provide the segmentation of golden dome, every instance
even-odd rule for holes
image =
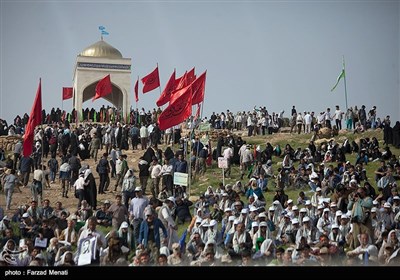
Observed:
[[[120,51],[109,44],[102,40],[101,40],[97,42],[84,49],[79,55],[82,56],[98,57],[111,58],[123,58],[123,57]]]

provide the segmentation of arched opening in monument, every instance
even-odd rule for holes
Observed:
[[[123,117],[123,94],[121,90],[116,86],[112,83],[112,93],[106,96],[97,99],[93,101],[92,100],[95,94],[95,89],[98,82],[96,81],[88,86],[83,90],[82,99],[82,104],[83,116],[82,120],[87,121],[87,120],[104,122],[109,120],[113,121],[116,119],[121,120]],[[103,107],[106,109],[107,113],[105,113],[104,118],[100,116],[104,115],[99,111]],[[110,107],[115,109],[110,112],[108,109]],[[113,112],[111,117],[111,112]],[[96,111],[96,113],[93,112]]]

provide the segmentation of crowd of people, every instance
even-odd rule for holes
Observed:
[[[100,123],[84,122],[72,129],[70,120],[54,119],[35,129],[33,156],[22,156],[22,142],[16,143],[13,154],[1,155],[5,166],[1,181],[6,198],[5,211],[11,210],[13,192],[19,188],[30,188],[32,199],[30,204],[20,206],[13,215],[4,215],[4,209],[0,208],[1,253],[0,260],[2,265],[21,266],[119,265],[124,266],[172,265],[182,266],[257,265],[315,266],[336,265],[398,265],[400,209],[400,199],[396,181],[400,179],[400,163],[388,144],[396,146],[400,131],[390,127],[390,118],[386,117],[382,123],[370,113],[363,115],[363,105],[356,116],[351,114],[354,132],[358,123],[365,128],[383,127],[384,147],[380,146],[378,139],[365,137],[358,142],[346,140],[339,143],[334,139],[317,144],[311,140],[307,148],[271,145],[266,137],[266,143],[253,147],[232,131],[247,128],[249,136],[256,134],[275,133],[283,126],[283,113],[269,115],[265,108],[256,109],[252,112],[213,114],[208,121],[214,129],[227,129],[233,132],[226,136],[220,134],[214,146],[207,136],[183,135],[180,125],[162,132],[157,125],[157,110],[149,117],[130,118],[129,122],[107,119],[107,115],[94,113],[92,117],[99,118]],[[217,157],[224,157],[228,165],[224,176],[239,179],[233,184],[211,186],[194,201],[190,201],[185,187],[173,183],[174,172],[187,173],[190,179],[196,176],[204,176]],[[306,133],[329,126],[332,120],[341,128],[342,113],[329,114],[330,109],[320,113],[323,117],[297,123],[298,113],[293,105],[291,117],[296,119],[297,129]],[[50,200],[43,196],[43,189],[55,183],[58,176],[61,185],[60,192],[63,197],[77,200],[75,209],[65,209],[59,200],[53,207]],[[129,166],[129,156],[123,151],[131,149],[142,153],[136,167]],[[365,166],[373,161],[381,164],[374,174],[367,174]],[[14,122],[16,135],[22,133],[26,117]],[[98,205],[99,198],[106,192],[112,192],[115,198],[113,202],[107,200]],[[284,193],[289,189],[298,191],[298,199],[291,199]],[[271,202],[266,200],[265,192],[276,192]],[[352,163],[345,158],[350,154],[356,154],[356,160]],[[19,234],[14,232],[12,223],[19,224]],[[240,167],[238,175],[232,168],[235,164]],[[185,226],[182,235],[178,236],[178,228]],[[93,159],[93,166],[86,163],[88,158]],[[105,234],[98,226],[107,229]]]

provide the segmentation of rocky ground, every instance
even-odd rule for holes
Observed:
[[[68,198],[62,197],[61,186],[57,175],[55,183],[49,185],[51,186],[43,189],[43,199],[49,199],[51,207],[54,207],[56,202],[58,201],[62,202],[64,208],[66,208],[71,212],[75,212],[77,208],[78,199],[74,197],[74,191],[69,191]],[[9,211],[5,211],[8,216],[13,215],[17,210],[19,206],[25,204],[29,205],[32,198],[31,192],[29,186],[24,189],[21,185],[19,188],[21,192],[15,189],[12,199],[11,209]],[[119,187],[115,193],[114,191],[115,179],[111,178],[110,185],[106,194],[97,194],[98,207],[107,199],[113,202],[116,194],[122,192]],[[137,174],[138,158],[143,155],[143,151],[139,150],[131,151],[133,150],[125,151],[123,153],[128,155],[127,160],[128,160],[129,168],[133,168],[136,176]],[[87,164],[90,166],[96,181],[98,188],[99,182],[99,175],[95,170],[96,164],[93,159],[88,159],[80,163],[83,164]],[[5,196],[3,192],[0,196],[0,206],[5,210]],[[47,164],[48,159],[43,159],[43,163]],[[99,156],[104,152],[99,150]],[[30,180],[34,177],[31,173]],[[60,165],[60,159],[58,158]]]

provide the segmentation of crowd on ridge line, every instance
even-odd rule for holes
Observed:
[[[252,111],[240,111],[235,114],[228,109],[224,112],[218,113],[213,112],[208,120],[206,116],[200,121],[210,123],[211,127],[217,129],[241,130],[248,129],[248,136],[271,134],[279,131],[284,125],[289,125],[292,131],[299,133],[309,133],[319,127],[324,126],[338,130],[342,130],[342,119],[345,122],[343,128],[360,132],[370,128],[374,129],[383,126],[384,120],[391,117],[381,118],[377,116],[377,109],[375,105],[368,111],[364,104],[359,108],[356,106],[348,108],[345,112],[340,109],[339,105],[336,105],[334,113],[329,107],[317,114],[311,111],[298,112],[293,104],[289,118],[289,122],[285,124],[284,117],[284,109],[277,113],[273,112],[270,114],[266,108],[261,106],[258,108],[254,107]],[[122,116],[122,110],[117,108],[103,105],[97,112],[94,108],[83,109],[79,117],[75,109],[68,113],[64,110],[52,108],[49,114],[43,108],[42,113],[42,123],[52,125],[64,125],[68,127],[70,123],[78,123],[78,117],[80,122],[111,123],[115,124],[118,122],[130,125],[147,125],[156,123],[162,111],[160,107],[147,111],[143,108],[139,110],[131,107],[129,115],[126,117]],[[29,120],[29,116],[26,112],[22,118],[18,114],[12,124],[8,125],[7,121],[0,119],[0,135],[5,135],[22,134],[25,126]],[[188,120],[189,126],[193,124],[193,117]],[[330,122],[334,122],[333,126]]]
[[[98,137],[98,125],[83,125],[71,131],[67,128],[59,131],[50,126],[37,129],[35,147],[38,158],[18,156],[6,158],[2,185],[7,197],[6,208],[11,206],[12,193],[20,181],[24,187],[30,187],[33,198],[29,206],[19,207],[13,217],[1,215],[2,247],[0,263],[8,265],[78,265],[82,241],[91,236],[97,240],[92,257],[93,265],[214,265],[397,265],[398,261],[400,205],[396,180],[400,179],[400,164],[388,145],[395,135],[388,136],[389,129],[384,127],[385,149],[380,149],[378,139],[363,138],[359,143],[346,141],[339,144],[333,139],[318,145],[311,141],[306,149],[292,148],[289,144],[282,148],[267,143],[264,149],[251,147],[239,137],[220,135],[214,150],[209,140],[205,145],[203,139],[193,138],[188,155],[184,153],[184,142],[175,138],[180,144],[176,152],[167,146],[163,152],[158,146],[162,139],[156,124],[153,129],[157,133],[145,138],[151,142],[140,142],[144,155],[138,163],[139,183],[123,152],[123,125],[117,124],[112,133],[112,124],[105,129],[111,133],[111,151],[107,152],[107,141],[103,144]],[[173,172],[187,173],[190,165],[193,174],[204,175],[209,164],[222,155],[229,163],[224,175],[232,177],[230,166],[237,163],[240,167],[240,179],[233,185],[209,186],[197,201],[189,201],[184,188],[172,184]],[[62,196],[68,196],[68,190],[73,190],[79,203],[73,212],[63,208],[59,201],[53,209],[49,200],[42,197],[44,188],[54,182],[57,172],[62,185]],[[115,202],[106,201],[97,209],[97,196],[111,190],[110,184],[114,181]],[[40,150],[43,137],[49,137],[50,159],[44,165]],[[380,167],[372,174],[367,174],[364,167],[371,161],[380,161]],[[294,201],[284,193],[289,188],[299,189],[299,197]],[[101,148],[102,143],[106,151],[98,161],[93,146]],[[265,202],[264,191],[277,191],[270,203]],[[107,237],[96,228],[98,224],[112,228]],[[20,236],[15,236],[9,220],[19,223]],[[177,236],[178,224],[189,224],[182,237]],[[345,158],[348,153],[357,153],[356,161],[352,164]],[[95,167],[85,164],[86,155],[95,159]],[[80,141],[90,138],[91,147],[87,148]],[[100,176],[99,188],[93,174],[94,169]],[[57,155],[61,158],[61,165],[55,168],[51,161],[58,164]],[[275,173],[272,161],[281,163]],[[151,198],[146,197],[149,178]],[[378,194],[373,186],[371,175],[377,184]],[[34,168],[32,183],[28,177]],[[130,253],[135,255],[132,260],[126,259]],[[14,166],[19,166],[20,178],[17,173]],[[139,142],[132,146],[137,150]],[[57,143],[50,144],[53,137]],[[194,211],[189,210],[193,203]]]

